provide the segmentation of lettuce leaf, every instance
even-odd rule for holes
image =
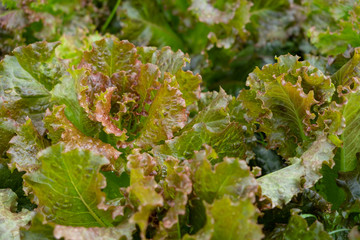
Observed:
[[[24,176],[25,182],[31,187],[33,192],[36,196],[41,213],[50,221],[68,226],[107,227],[112,226],[112,220],[111,213],[98,209],[97,205],[99,204],[103,195],[101,191],[105,183],[105,179],[99,172],[101,166],[108,164],[108,160],[101,156],[97,156],[86,150],[73,150],[65,152],[65,148],[64,144],[56,144],[40,152],[38,158],[41,163],[41,167],[39,170],[29,173]]]
[[[38,152],[46,148],[50,144],[42,137],[41,137],[33,125],[30,118],[23,125],[21,125],[17,131],[17,135],[12,138],[10,142],[10,147],[7,153],[10,159],[10,169],[18,169],[19,171],[23,171],[30,172],[37,169],[40,165],[36,156]]]
[[[20,234],[19,230],[30,222],[35,213],[25,209],[18,213],[15,211],[17,203],[16,201],[17,195],[10,189],[0,189],[0,225],[1,239],[20,239]]]
[[[171,139],[174,133],[183,127],[187,119],[186,102],[183,97],[184,95],[190,105],[196,98],[196,92],[199,88],[200,78],[189,73],[184,72],[180,69],[184,64],[186,59],[181,52],[173,53],[166,47],[158,52],[151,49],[139,49],[139,55],[136,47],[128,42],[111,38],[107,38],[94,43],[92,51],[84,53],[84,57],[80,65],[83,69],[77,80],[80,84],[79,101],[91,120],[99,122],[103,125],[106,134],[113,134],[117,141],[118,148],[133,145],[148,148],[153,146],[163,140]],[[164,110],[172,112],[165,115]],[[179,81],[176,80],[179,75]],[[144,63],[148,61],[152,63]]]
[[[332,168],[334,164],[333,159],[334,155],[333,151],[336,147],[328,141],[326,136],[320,136],[300,158],[293,158],[289,160],[293,163],[289,166],[256,179],[261,188],[263,196],[271,200],[271,208],[280,207],[290,202],[291,198],[301,192],[303,188],[311,188],[322,176],[320,171],[324,163],[325,164]]]
[[[329,77],[324,75],[321,71],[310,65],[307,61],[299,62],[297,56],[285,55],[277,58],[278,62],[272,65],[266,65],[262,69],[256,68],[248,77],[247,84],[251,90],[256,91],[256,98],[263,102],[262,108],[268,109],[271,113],[271,117],[263,119],[264,123],[260,125],[259,131],[265,132],[270,149],[274,149],[279,148],[279,154],[286,158],[297,155],[303,152],[307,147],[316,137],[314,134],[315,130],[312,122],[317,114],[313,112],[313,108],[330,102],[335,89]]]
[[[46,109],[52,105],[51,96],[50,92],[59,81],[61,77],[65,72],[65,66],[63,62],[55,57],[55,48],[61,43],[57,42],[52,43],[40,42],[26,46],[17,48],[13,52],[15,56],[8,56],[1,62],[0,67],[1,84],[0,91],[2,97],[0,101],[2,110],[1,114],[6,111],[6,116],[20,122],[25,122],[25,117],[29,115],[41,135],[44,131],[43,125],[41,121]]]
[[[261,231],[261,226],[256,223],[257,210],[251,203],[249,199],[240,200],[239,202],[235,203],[232,202],[229,197],[224,197],[214,201],[214,203],[210,205],[206,205],[207,219],[206,224],[203,229],[194,235],[186,235],[183,239],[217,239],[221,238],[232,239],[262,239],[263,235]]]

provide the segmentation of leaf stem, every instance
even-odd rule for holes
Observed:
[[[114,8],[113,8],[111,13],[104,24],[101,29],[101,32],[104,33],[110,23],[113,18],[115,14],[117,9],[119,6],[121,2],[121,0],[117,0],[116,4],[115,4]]]
[[[348,231],[350,231],[350,229],[339,229],[329,232],[330,235],[335,234],[339,232]]]
[[[316,221],[317,219],[317,217],[315,215],[311,214],[301,214],[300,216],[304,218],[304,219],[309,218],[315,218]]]
[[[178,238],[179,239],[181,239],[181,232],[180,225],[179,214],[177,217],[178,219],[177,224]]]

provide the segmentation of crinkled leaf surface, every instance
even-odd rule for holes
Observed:
[[[24,171],[29,172],[38,168],[40,164],[36,157],[37,153],[48,146],[50,144],[42,137],[41,137],[33,125],[31,119],[29,119],[22,125],[21,125],[17,131],[17,135],[11,139],[10,144],[11,146],[7,153],[11,160],[10,165],[11,170],[16,168],[20,171]]]
[[[142,238],[145,238],[145,235],[148,224],[149,217],[151,213],[155,208],[163,205],[163,199],[161,195],[156,192],[157,184],[154,178],[154,173],[157,162],[149,154],[145,153],[141,154],[136,150],[132,154],[128,156],[128,167],[130,170],[130,185],[127,190],[133,197],[133,205],[138,208],[138,211],[132,216],[130,221],[139,225],[141,232]]]
[[[89,150],[96,154],[106,157],[111,163],[110,169],[118,169],[119,165],[116,165],[116,161],[121,153],[109,144],[105,143],[98,139],[87,136],[81,132],[69,121],[65,115],[64,106],[55,106],[52,112],[47,111],[44,119],[45,126],[49,132],[48,134],[53,144],[54,144],[60,141],[65,143],[65,149],[68,150],[78,149]]]
[[[238,199],[245,198],[254,199],[257,188],[257,183],[255,179],[252,175],[245,161],[233,158],[224,158],[222,162],[218,163],[213,167],[207,158],[204,151],[200,151],[199,153],[195,154],[195,158],[191,162],[192,179],[194,183],[194,193],[202,199],[211,204],[216,199],[221,199],[224,195],[228,196],[235,201]]]
[[[194,75],[191,71],[183,71],[181,68],[191,61],[190,60],[187,55],[180,51],[174,52],[168,47],[164,47],[158,50],[154,47],[138,47],[137,50],[138,50],[139,58],[142,63],[151,63],[158,66],[158,67],[161,72],[161,78],[163,78],[166,71],[176,76],[176,79],[179,84],[179,89],[183,94],[187,106],[194,102],[198,100],[200,96],[200,84],[203,80],[199,74]]]
[[[109,77],[113,74],[122,70],[131,70],[132,66],[136,61],[136,48],[134,48],[134,45],[126,41],[120,42],[118,40],[111,38],[107,38],[100,40],[93,43],[91,51],[85,51],[82,64],[89,64],[94,72],[100,72]]]
[[[340,123],[341,121],[335,119],[336,115],[340,114],[336,112],[340,112],[345,122],[345,127],[340,128],[342,129],[340,138],[342,143],[342,147],[340,150],[340,158],[339,163],[340,167],[340,171],[350,171],[355,169],[357,162],[356,153],[360,152],[360,150],[357,144],[360,130],[358,124],[360,120],[359,117],[359,112],[360,108],[358,103],[360,99],[358,77],[359,75],[360,49],[356,47],[353,57],[338,70],[332,77],[332,79],[337,86],[339,100],[341,104],[338,105],[332,104],[330,113],[334,116],[329,118],[336,122]]]
[[[30,228],[29,226],[21,227],[20,232],[21,239],[26,240],[54,240],[57,238],[55,238],[53,233],[54,229],[54,223],[42,223],[44,222],[44,218],[45,217],[40,214],[36,214],[32,219]]]
[[[317,29],[314,26],[309,32],[311,36],[311,41],[322,53],[326,53],[328,55],[335,55],[343,53],[347,50],[348,46],[355,47],[360,47],[360,39],[358,38],[359,32],[360,20],[359,16],[360,12],[360,4],[356,1],[347,1],[345,2],[332,4],[334,5],[338,5],[347,7],[350,11],[345,14],[350,16],[337,19],[336,20],[336,25],[334,24],[330,27],[335,28],[332,32],[329,28],[325,31],[321,31],[324,29]]]
[[[332,80],[336,86],[344,86],[342,87],[350,86],[353,82],[353,77],[357,77],[359,74],[360,68],[359,70],[360,60],[360,48],[355,48],[353,57],[336,72],[331,77]]]
[[[291,159],[292,165],[266,175],[257,179],[258,182],[262,190],[262,195],[265,196],[271,200],[271,207],[280,207],[289,202],[293,196],[301,192],[303,188],[311,188],[322,176],[320,172],[323,164],[328,164],[331,168],[334,164],[333,159],[334,155],[333,151],[336,147],[328,141],[326,136],[320,136],[300,158],[295,158]]]
[[[164,47],[158,50],[154,47],[149,47],[146,46],[142,47],[136,47],[139,55],[139,60],[143,63],[151,63],[157,65],[162,74],[161,76],[163,77],[165,72],[168,72],[174,75],[178,72],[181,71],[182,67],[186,65],[186,63],[190,62],[188,55],[179,50],[175,52],[172,51],[170,47]]]
[[[190,104],[196,100],[198,96],[200,77],[189,72],[183,72],[182,67],[187,59],[181,51],[174,53],[168,48],[158,50],[151,48],[138,48],[126,41],[119,41],[113,37],[94,42],[92,51],[84,52],[84,57],[80,66],[84,70],[75,76],[80,84],[79,96],[80,104],[88,114],[90,119],[102,123],[105,133],[114,135],[118,140],[118,147],[125,147],[132,144],[147,148],[153,146],[163,140],[171,139],[174,133],[184,126],[187,119],[186,104]]]
[[[204,228],[194,235],[186,235],[184,239],[244,239],[262,239],[263,235],[261,231],[261,226],[257,224],[257,220],[258,211],[256,207],[252,205],[251,200],[246,199],[233,203],[228,196],[214,201],[213,205],[206,205],[207,220]]]
[[[148,116],[144,124],[143,130],[141,132],[139,137],[136,141],[136,145],[146,148],[144,147],[150,146],[164,139],[171,139],[173,136],[173,132],[178,130],[185,126],[185,123],[187,119],[186,109],[186,105],[181,93],[176,87],[173,79],[169,78],[165,79],[163,84],[158,91],[150,107],[149,111]]]
[[[111,226],[112,220],[111,213],[100,210],[97,206],[100,202],[104,194],[100,191],[104,186],[104,178],[99,172],[101,166],[110,163],[105,158],[93,154],[86,150],[73,150],[66,152],[64,144],[58,144],[50,147],[39,153],[38,158],[41,163],[41,169],[24,176],[26,183],[30,186],[38,201],[42,214],[46,215],[46,220],[52,222],[68,226],[103,227],[107,227]]]
[[[334,87],[329,78],[316,68],[312,66],[307,62],[299,62],[297,56],[285,55],[277,58],[278,62],[272,65],[265,65],[262,69],[256,68],[248,77],[247,84],[251,89],[257,91],[257,98],[263,101],[263,107],[271,111],[272,115],[269,119],[264,119],[264,124],[261,124],[260,128],[267,136],[269,147],[274,148],[279,148],[279,153],[285,157],[289,157],[297,155],[297,147],[306,148],[309,143],[314,139],[313,132],[309,131],[311,125],[311,121],[316,116],[312,111],[312,107],[330,101],[334,91]]]
[[[55,49],[59,42],[52,43],[41,42],[22,47],[16,48],[13,52],[15,56],[8,56],[0,63],[1,89],[1,103],[7,111],[8,116],[18,120],[24,115],[28,115],[33,121],[36,127],[43,133],[41,120],[44,112],[47,107],[51,106],[50,93],[54,86],[59,83],[61,77],[64,73],[64,64],[55,57]]]
[[[228,156],[233,157],[244,157],[247,149],[246,142],[246,135],[247,129],[251,129],[251,125],[245,126],[239,123],[238,119],[232,119],[232,114],[230,111],[230,105],[232,106],[234,99],[221,90],[215,99],[205,108],[189,123],[181,130],[180,136],[174,138],[174,139],[166,141],[165,144],[155,148],[154,152],[159,155],[163,154],[172,155],[179,158],[191,157],[194,151],[200,150],[203,144],[206,144],[214,148],[214,149],[220,157]],[[243,123],[247,124],[247,122],[243,120],[242,116],[239,116]]]
[[[0,155],[4,155],[2,154],[8,149],[10,145],[9,142],[15,134],[16,130],[16,123],[14,120],[7,118],[0,118],[0,135],[2,136],[0,142]]]
[[[77,92],[79,91],[79,84],[76,80],[78,79],[78,75],[83,74],[82,69],[78,70],[72,68],[67,71],[71,74],[64,75],[61,79],[61,83],[55,86],[51,92],[53,100],[59,105],[66,104],[65,113],[66,117],[70,120],[72,124],[83,133],[89,136],[94,135],[99,132],[99,124],[94,122],[89,119],[84,109],[80,105],[78,98]]]
[[[192,0],[191,5],[189,9],[200,21],[205,23],[211,26],[210,31],[211,31],[208,35],[209,40],[218,47],[230,48],[235,41],[237,35],[240,39],[245,40],[247,35],[245,28],[245,24],[249,21],[249,17],[250,3],[245,0],[219,1],[215,3],[210,2],[205,0]]]
[[[14,239],[15,240],[20,239],[20,234],[19,232],[20,228],[28,224],[31,220],[35,213],[25,209],[18,213],[16,213],[16,207],[17,203],[16,201],[17,195],[10,189],[0,189],[0,240]]]
[[[169,209],[166,214],[162,221],[165,228],[170,229],[176,224],[180,224],[179,219],[179,215],[185,215],[186,211],[186,205],[188,200],[188,196],[192,191],[192,182],[190,176],[190,169],[185,165],[181,165],[179,160],[174,158],[169,157],[164,163],[166,167],[167,173],[165,180],[163,183],[164,193],[163,192],[165,202],[169,205]]]

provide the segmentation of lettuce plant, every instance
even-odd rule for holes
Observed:
[[[302,236],[306,239],[329,239],[336,234],[343,234],[355,226],[359,219],[359,170],[357,156],[359,98],[359,49],[355,49],[353,57],[332,76],[309,63],[289,54],[276,57],[276,63],[256,68],[248,76],[245,88],[236,97],[229,95],[222,89],[217,92],[200,92],[201,75],[183,69],[190,61],[188,55],[170,48],[138,47],[127,41],[108,37],[93,42],[91,48],[86,47],[91,40],[85,42],[84,49],[68,53],[66,59],[60,58],[64,46],[59,42],[40,42],[16,48],[11,56],[6,56],[0,64],[0,126],[1,174],[17,179],[17,183],[0,182],[0,230],[3,236],[19,239],[260,239],[287,239]],[[272,216],[280,216],[275,221],[269,220]],[[355,227],[350,236],[357,235]],[[309,214],[317,219],[309,221]],[[16,195],[20,198],[17,206]]]

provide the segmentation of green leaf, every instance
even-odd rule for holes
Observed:
[[[190,178],[190,171],[186,165],[182,165],[178,159],[169,158],[163,163],[166,167],[167,172],[165,173],[167,174],[162,187],[163,187],[164,191],[163,193],[164,197],[164,202],[168,203],[169,208],[165,216],[162,220],[163,226],[167,229],[171,229],[176,223],[178,224],[177,228],[180,224],[179,219],[179,215],[185,215],[186,211],[186,205],[188,200],[188,196],[192,191],[192,182]]]
[[[302,189],[311,188],[322,176],[320,171],[324,163],[332,168],[334,163],[333,159],[334,155],[333,151],[336,147],[328,141],[326,136],[319,136],[319,138],[312,144],[308,150],[304,152],[300,158],[294,158],[290,159],[291,165],[256,179],[262,190],[262,195],[271,200],[271,207],[273,208],[278,206],[280,207],[290,202],[291,198],[302,191]]]
[[[105,134],[112,134],[119,148],[135,145],[146,148],[156,145],[161,141],[171,139],[174,133],[184,126],[187,120],[186,105],[194,102],[198,97],[200,77],[189,72],[183,72],[182,67],[188,59],[181,51],[174,53],[167,47],[158,51],[153,48],[138,48],[126,41],[120,41],[115,38],[108,38],[94,42],[92,51],[86,52],[80,65],[83,69],[72,75],[80,85],[79,90],[79,102],[91,120],[99,122],[103,125]]]
[[[162,11],[162,5],[156,2],[147,0],[145,1],[125,1],[121,6],[120,16],[122,19],[121,23],[122,27],[122,37],[125,39],[130,39],[138,45],[153,45],[161,47],[166,46],[170,46],[175,49],[184,49],[183,41],[171,27],[166,20]]]
[[[62,75],[64,70],[64,66],[61,61],[55,58],[55,48],[61,43],[57,42],[50,43],[44,42],[38,42],[40,43],[31,44],[27,46],[23,47],[16,48],[13,52],[19,63],[23,69],[33,77],[33,79],[42,84],[47,90],[51,90],[59,81],[59,79]]]
[[[220,199],[224,196],[229,196],[235,203],[238,199],[247,198],[254,200],[255,194],[258,188],[257,182],[250,172],[249,168],[245,162],[235,158],[224,158],[222,162],[218,163],[214,166],[211,165],[204,151],[196,152],[194,159],[190,161],[191,167],[193,186],[195,194],[208,203],[212,203],[216,199]]]
[[[106,200],[113,200],[124,197],[122,196],[124,195],[120,193],[120,188],[125,188],[129,186],[130,184],[130,177],[128,173],[124,172],[119,176],[114,172],[108,171],[103,171],[101,172],[106,178],[106,186],[103,190],[103,191],[106,195]]]
[[[268,47],[269,48],[273,48],[275,44],[283,45],[280,47],[282,47],[286,44],[288,44],[289,38],[294,37],[292,42],[297,41],[297,38],[299,38],[298,33],[292,32],[295,22],[297,18],[296,13],[292,12],[294,6],[290,5],[289,1],[279,0],[256,0],[251,2],[253,3],[250,9],[250,20],[246,27],[246,28],[251,34],[250,38],[253,39],[254,43],[256,47],[263,47],[262,52],[266,51]],[[271,23],[271,28],[269,24],[269,23]]]
[[[59,58],[69,60],[69,66],[75,66],[79,64],[82,58],[84,51],[90,50],[91,46],[93,42],[101,39],[101,35],[97,33],[90,33],[89,29],[79,28],[75,30],[75,33],[71,32],[72,33],[65,33],[61,36],[59,40],[61,44],[56,50],[56,54]]]
[[[187,55],[180,51],[174,52],[168,47],[164,47],[157,51],[155,47],[137,47],[140,61],[145,64],[150,63],[154,64],[158,66],[161,73],[161,79],[163,79],[166,72],[168,72],[176,76],[176,79],[179,84],[179,89],[183,94],[187,106],[199,99],[200,95],[200,84],[203,80],[199,74],[193,75],[192,71],[183,71],[181,68],[191,61],[190,60]]]
[[[342,188],[345,192],[345,194],[346,198],[344,203],[343,204],[344,209],[345,209],[351,213],[352,211],[360,213],[360,209],[358,207],[360,203],[359,199],[360,197],[360,171],[359,163],[354,170],[345,172],[339,172],[338,175],[338,179],[336,179],[338,186]]]
[[[311,37],[311,42],[319,49],[321,53],[328,55],[336,55],[341,54],[347,50],[348,46],[355,47],[360,47],[359,31],[358,31],[360,24],[359,16],[360,12],[360,4],[356,1],[349,1],[342,3],[334,3],[333,7],[339,7],[343,8],[345,13],[337,19],[335,19],[335,23],[328,24],[333,28],[322,29],[318,29],[314,26],[309,30],[309,34]],[[337,15],[331,12],[331,16],[334,17]]]
[[[53,236],[54,227],[55,223],[42,223],[44,222],[44,218],[45,217],[40,214],[36,214],[32,219],[30,227],[22,227],[20,230],[20,235],[22,240],[53,240],[57,239]]]
[[[105,143],[98,139],[87,136],[78,130],[67,118],[64,111],[64,106],[55,106],[52,112],[47,111],[44,119],[45,126],[48,131],[48,135],[52,142],[54,144],[60,141],[65,143],[65,149],[70,150],[77,149],[90,150],[94,153],[105,157],[109,160],[112,165],[110,169],[115,169],[119,170],[121,167],[116,161],[121,153],[109,144]]]
[[[179,89],[183,94],[183,98],[185,99],[186,103],[187,106],[197,101],[200,97],[200,85],[202,81],[202,77],[198,74],[194,75],[191,71],[187,71],[185,72],[181,70],[176,73],[176,80],[178,81],[179,85]]]
[[[66,104],[65,113],[66,117],[70,120],[70,122],[76,126],[76,128],[86,135],[90,136],[94,135],[99,132],[99,126],[88,118],[87,114],[81,106],[78,99],[79,83],[76,81],[83,72],[82,69],[68,69],[69,75],[64,75],[61,79],[61,83],[55,86],[51,92],[52,96],[52,100],[56,102],[59,105]]]
[[[345,122],[346,126],[341,136],[341,141],[342,139],[343,145],[341,149],[340,148],[341,153],[340,158],[340,171],[350,171],[355,169],[357,163],[357,159],[356,154],[360,151],[360,147],[357,143],[359,140],[360,131],[360,127],[358,124],[360,120],[360,108],[359,104],[360,98],[360,91],[356,91],[358,92],[353,92],[349,93],[346,97],[347,102],[342,107],[342,112],[344,119],[345,117]]]
[[[46,220],[60,224],[70,226],[77,226],[95,227],[97,226],[106,227],[112,226],[112,222],[111,213],[99,210],[97,206],[104,195],[101,190],[104,185],[105,178],[99,172],[102,165],[109,164],[107,160],[101,156],[97,156],[86,150],[73,150],[65,152],[65,148],[64,144],[57,144],[44,150],[38,154],[38,158],[41,163],[41,168],[33,173],[24,175],[25,182],[31,187],[33,192],[37,197],[42,214],[46,215]]]
[[[48,146],[49,144],[45,139],[41,137],[33,125],[31,119],[29,119],[22,125],[21,125],[17,131],[17,135],[11,139],[10,144],[11,146],[7,153],[11,160],[10,161],[9,166],[12,170],[16,168],[20,171],[32,172],[38,168],[40,164],[36,157],[37,153]]]
[[[7,151],[10,145],[9,143],[13,136],[15,135],[16,131],[16,123],[14,120],[7,118],[0,118],[0,135],[2,136],[0,140],[0,156],[2,156],[3,155],[5,151]]]
[[[17,211],[21,211],[24,207],[25,208],[29,210],[33,210],[36,206],[36,205],[31,203],[29,198],[25,195],[23,188],[23,181],[22,177],[24,174],[24,172],[19,172],[16,168],[15,170],[11,172],[5,164],[0,164],[0,189],[4,189],[9,188],[14,192],[17,194],[18,199]]]
[[[335,161],[335,165],[333,169],[332,169],[328,166],[324,165],[321,171],[321,173],[323,176],[315,186],[315,188],[326,200],[332,204],[332,209],[333,209],[337,210],[344,201],[345,199],[345,194],[343,190],[337,184],[338,173],[339,169],[338,158],[340,154],[337,152],[334,159]]]
[[[165,139],[169,139],[173,138],[173,133],[180,129],[185,125],[187,118],[186,109],[186,105],[181,93],[178,88],[174,78],[169,75],[165,75],[164,81],[162,85],[158,91],[152,103],[148,112],[148,116],[146,120],[138,138],[136,141],[136,145],[140,147],[145,148],[153,146],[160,141]]]
[[[245,239],[262,239],[263,235],[261,230],[261,226],[257,224],[257,220],[258,212],[256,207],[252,205],[251,200],[247,199],[240,200],[235,203],[231,202],[230,198],[226,197],[217,200],[216,199],[212,205],[206,205],[207,218],[206,225],[199,232],[194,235],[186,235],[184,239]]]
[[[283,230],[278,232],[273,236],[268,239],[290,240],[295,239],[302,239],[307,240],[318,239],[329,240],[333,239],[324,229],[323,224],[318,221],[316,221],[309,226],[308,225],[307,221],[302,217],[298,215],[297,215],[294,210],[288,224]]]
[[[181,71],[183,66],[190,62],[190,58],[180,50],[173,52],[170,47],[165,46],[158,50],[154,47],[148,47],[136,47],[139,55],[139,59],[143,64],[150,63],[157,65],[161,73],[161,78],[165,77],[164,76],[165,72],[168,72],[174,75],[180,71]]]
[[[237,0],[229,1],[218,1],[215,3],[211,3],[207,1],[203,0],[191,0],[192,3],[189,9],[193,14],[197,16],[200,22],[203,22],[210,26],[210,31],[211,31],[208,35],[210,42],[218,47],[230,48],[235,42],[236,37],[239,36],[241,40],[245,40],[247,36],[247,32],[245,28],[246,23],[249,21],[250,14],[249,13],[251,4],[245,0],[235,1]]]
[[[333,81],[336,86],[341,86],[346,87],[351,86],[351,85],[354,81],[353,82],[353,78],[358,76],[360,68],[360,48],[356,48],[354,51],[354,54],[350,60],[346,63],[335,73],[331,76],[332,81]]]
[[[46,109],[53,103],[50,100],[51,94],[50,92],[56,84],[60,82],[59,80],[64,73],[65,67],[63,63],[55,57],[55,48],[60,44],[57,42],[53,43],[39,42],[23,47],[16,48],[13,52],[15,56],[6,56],[0,65],[0,78],[2,79],[0,84],[1,104],[3,108],[7,109],[7,116],[16,120],[20,120],[25,123],[24,118],[27,114],[31,119],[41,135],[44,131],[41,120]]]
[[[172,139],[165,142],[165,144],[154,148],[154,153],[157,155],[171,155],[180,159],[192,157],[194,151],[200,150],[204,143],[212,147],[216,151],[220,158],[227,156],[232,157],[245,157],[245,154],[249,146],[246,145],[247,137],[245,134],[252,126],[242,119],[243,116],[241,115],[231,121],[234,113],[229,111],[233,110],[233,108],[235,99],[228,95],[221,89],[220,93],[217,96],[208,106],[198,113],[196,117],[182,129],[180,135]],[[245,125],[245,126],[239,123],[240,118]],[[249,138],[249,142],[251,142],[251,135]]]
[[[278,63],[264,66],[261,70],[257,68],[250,74],[247,81],[247,85],[253,90],[257,90],[257,98],[263,101],[263,107],[271,111],[272,115],[269,119],[263,119],[264,123],[260,125],[260,130],[266,134],[270,149],[274,149],[279,148],[279,154],[286,158],[297,155],[300,151],[300,154],[314,138],[314,131],[310,131],[311,127],[311,122],[316,116],[312,109],[316,105],[320,105],[324,103],[329,102],[334,91],[334,87],[329,78],[307,62],[299,62],[297,56],[285,55],[277,58]]]
[[[157,164],[153,157],[146,153],[140,154],[138,149],[128,156],[128,167],[130,170],[130,186],[127,190],[132,198],[133,205],[139,210],[131,217],[130,221],[134,223],[138,224],[141,231],[141,237],[145,238],[146,230],[148,226],[148,222],[151,212],[157,207],[163,206],[163,198],[156,190],[158,185],[155,180],[153,175],[155,169],[154,169]]]
[[[262,108],[263,104],[261,100],[256,98],[256,91],[252,90],[250,90],[242,89],[239,94],[237,98],[237,99],[241,106],[242,110],[243,111],[237,112],[238,108],[234,107],[232,114],[232,117],[235,117],[239,122],[243,121],[243,119],[250,123],[262,123],[264,119],[269,117],[270,111]]]
[[[310,108],[316,103],[312,91],[307,95],[303,92],[299,85],[293,85],[290,83],[283,82],[282,79],[277,79],[277,82],[266,85],[266,92],[264,98],[262,98],[266,107],[271,110],[273,115],[271,119],[267,120],[264,120],[265,124],[261,126],[260,131],[263,131],[268,137],[270,146],[278,146],[280,149],[280,153],[285,157],[293,156],[296,155],[295,150],[297,146],[296,143],[308,142],[308,137],[305,129],[310,125],[310,120],[314,119],[315,115],[311,113]]]
[[[112,38],[106,38],[96,41],[92,44],[92,51],[85,51],[84,54],[83,60],[81,64],[83,66],[90,65],[93,71],[100,72],[106,76],[111,77],[115,73],[124,70],[126,71],[131,69],[136,62],[136,49],[133,44],[126,41],[121,42],[116,39]]]
[[[34,212],[31,212],[25,209],[18,213],[15,212],[17,203],[16,200],[17,196],[12,190],[8,189],[0,189],[0,234],[1,232],[0,239],[2,240],[13,239],[15,240],[20,239],[20,232],[19,234],[20,227],[27,225],[35,214]]]

